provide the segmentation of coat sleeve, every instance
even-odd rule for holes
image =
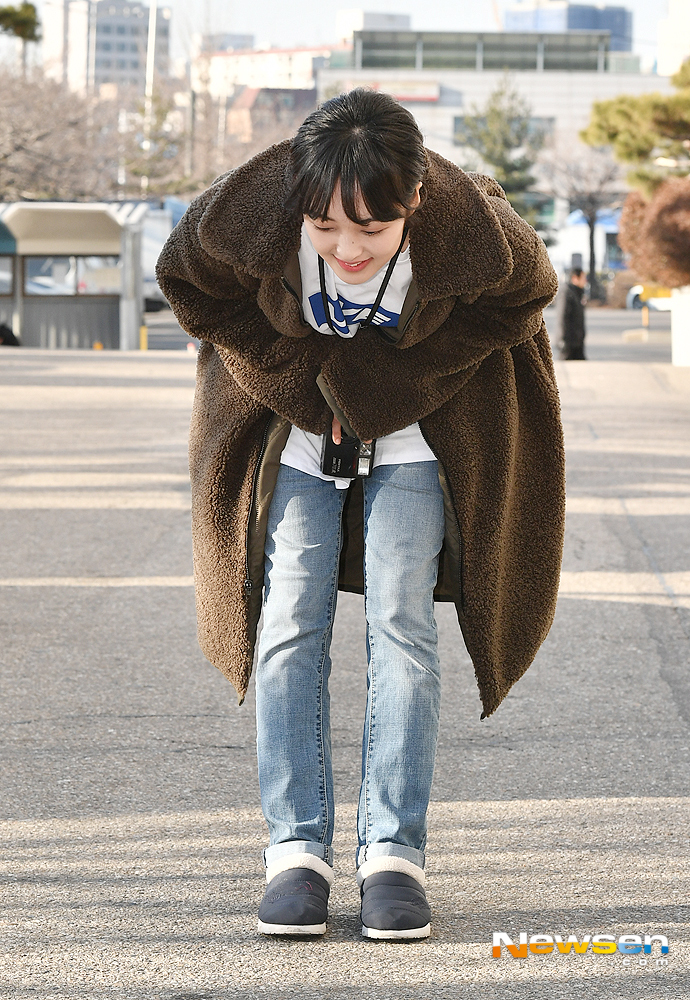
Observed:
[[[308,329],[303,337],[284,336],[274,329],[257,302],[258,280],[207,253],[199,240],[198,227],[207,202],[214,192],[210,189],[193,202],[163,248],[156,267],[156,274],[160,286],[182,328],[193,337],[214,344],[223,363],[238,385],[258,402],[306,430],[321,434],[329,419],[329,409],[315,384],[327,351],[329,338],[313,335]]]
[[[338,337],[332,354],[324,361],[323,378],[337,403],[362,439],[384,436],[421,419],[439,408],[471,378],[483,360],[496,349],[509,348],[540,336],[543,324],[543,310],[557,292],[557,280],[542,241],[528,224],[521,219],[503,199],[491,198],[492,203],[510,245],[514,261],[513,272],[497,286],[484,292],[472,301],[458,297],[447,318],[433,333],[406,349],[386,343],[374,328],[365,328],[349,341]]]

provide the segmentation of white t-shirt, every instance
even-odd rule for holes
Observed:
[[[360,324],[368,317],[388,268],[388,263],[369,280],[360,284],[349,283],[339,278],[329,266],[325,263],[325,285],[332,322],[339,336],[350,338],[355,336]],[[327,335],[333,335],[324,314],[319,277],[318,256],[303,224],[299,260],[302,284],[302,303],[305,319],[317,330]],[[423,437],[417,422],[405,428],[376,440],[374,466],[436,460]],[[281,463],[322,479],[334,482],[337,488],[347,488],[351,483],[351,479],[340,479],[322,474],[320,467],[322,436],[304,431],[293,425],[287,442],[281,456]],[[404,299],[412,279],[409,245],[399,256],[377,312],[372,321],[374,325],[397,326]]]

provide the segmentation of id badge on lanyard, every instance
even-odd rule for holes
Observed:
[[[332,435],[330,430],[323,435],[321,458],[321,473],[337,478],[351,479],[371,476],[375,452],[375,441],[365,442],[356,437],[343,434],[339,446],[332,441]],[[390,261],[374,303],[366,319],[360,324],[360,328],[370,326],[373,322],[392,275],[407,236],[407,228],[405,228],[398,249]],[[325,263],[322,257],[318,255],[319,278],[322,303],[328,326],[333,333],[337,334],[332,318],[325,282]]]

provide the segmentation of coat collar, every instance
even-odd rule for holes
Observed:
[[[514,269],[511,252],[490,200],[468,174],[436,153],[427,150],[427,168],[423,180],[427,198],[416,213],[410,231],[410,246],[412,267],[420,298],[426,301],[458,294],[472,298],[508,277]],[[279,275],[300,246],[301,219],[292,219],[283,208],[289,184],[289,139],[268,149],[214,183],[216,190],[199,222],[198,235],[202,246],[210,255],[231,265],[240,267],[258,279]]]

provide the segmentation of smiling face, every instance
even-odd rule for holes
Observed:
[[[339,183],[335,188],[326,219],[314,218],[305,215],[304,219],[310,239],[317,252],[332,269],[339,278],[351,284],[365,283],[392,258],[400,245],[405,225],[411,211],[406,215],[388,222],[380,222],[368,218],[369,214],[363,199],[359,196],[356,203],[356,214],[363,221],[358,224],[348,217],[343,208]],[[420,204],[419,183],[410,204],[415,209]]]

